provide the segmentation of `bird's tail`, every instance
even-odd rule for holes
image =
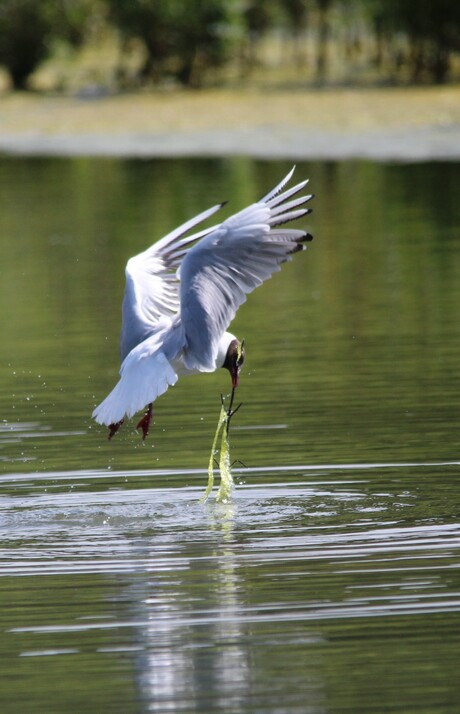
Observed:
[[[163,353],[158,351],[151,354],[148,349],[143,349],[144,342],[132,350],[123,362],[120,372],[120,380],[106,398],[94,410],[92,416],[99,424],[110,425],[119,422],[124,418],[132,416],[148,404],[152,403],[171,386],[175,384],[178,378],[176,373]]]

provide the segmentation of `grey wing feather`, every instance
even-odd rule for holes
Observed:
[[[126,265],[126,283],[122,311],[121,354],[122,360],[138,344],[151,335],[161,321],[176,314],[179,309],[179,282],[176,274],[185,253],[184,247],[193,243],[207,235],[215,226],[183,238],[185,234],[219,210],[223,204],[219,204],[201,213],[177,228],[145,251],[131,258]]]
[[[187,251],[181,266],[180,313],[187,346],[184,359],[187,367],[211,371],[215,366],[219,339],[232,320],[238,308],[246,299],[246,295],[269,278],[294,253],[304,248],[304,243],[313,238],[303,230],[276,227],[309,213],[310,209],[302,207],[313,195],[304,195],[290,201],[286,200],[303,190],[308,181],[303,181],[285,192],[280,193],[293,174],[293,169],[284,180],[263,199],[231,217]]]

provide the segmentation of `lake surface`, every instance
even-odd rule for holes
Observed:
[[[459,450],[460,334],[460,163],[403,165],[360,162],[298,164],[296,178],[310,177],[315,212],[300,223],[316,236],[311,246],[247,299],[231,329],[246,340],[247,357],[238,394],[244,405],[232,421],[231,448],[236,486],[231,504],[202,503],[208,458],[220,408],[220,394],[230,388],[227,372],[184,379],[157,402],[152,433],[144,444],[132,424],[127,424],[109,444],[105,430],[91,421],[91,411],[113,386],[117,376],[120,311],[125,260],[198,212],[227,198],[223,218],[264,194],[291,168],[287,162],[258,162],[241,159],[178,160],[0,159],[1,330],[0,355],[0,599],[1,711],[10,714],[64,712],[191,712],[320,714],[384,712],[458,713],[460,703],[460,455]]]

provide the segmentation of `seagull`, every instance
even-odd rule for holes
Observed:
[[[284,179],[263,198],[218,224],[190,235],[190,231],[218,211],[225,203],[211,207],[177,228],[143,252],[129,259],[125,270],[126,284],[122,307],[121,352],[120,379],[112,391],[94,410],[92,416],[99,424],[108,426],[110,440],[126,419],[140,411],[146,409],[136,428],[141,429],[143,440],[148,435],[153,413],[153,403],[183,376],[225,368],[230,372],[233,392],[239,383],[239,374],[245,358],[244,343],[226,330],[247,295],[269,278],[295,253],[304,249],[313,236],[303,230],[283,227],[287,222],[300,218],[312,210],[304,206],[314,195],[298,195],[309,181],[305,180],[285,190],[295,170],[295,165]]]

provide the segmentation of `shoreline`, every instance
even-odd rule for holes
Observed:
[[[379,132],[341,135],[328,132],[310,132],[300,130],[280,131],[276,129],[252,130],[216,131],[204,133],[163,133],[147,135],[126,134],[107,136],[99,134],[69,135],[63,134],[52,136],[35,134],[9,135],[0,136],[0,154],[5,156],[56,157],[143,158],[184,158],[245,156],[261,160],[285,159],[302,161],[313,160],[372,160],[393,162],[460,161],[460,126],[442,128],[426,127],[417,131]]]
[[[450,87],[311,90],[276,90],[261,92],[245,90],[208,90],[201,92],[178,91],[96,97],[92,98],[19,94],[6,95],[0,98],[0,153],[6,156],[82,156],[130,158],[247,156],[259,159],[418,161],[438,160],[455,161],[460,159],[460,87]]]

